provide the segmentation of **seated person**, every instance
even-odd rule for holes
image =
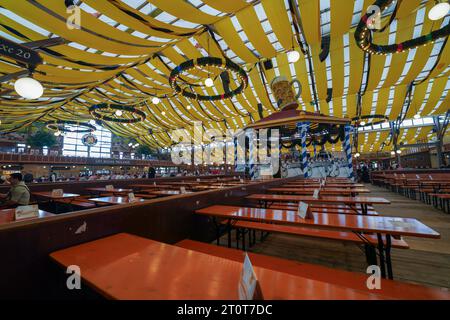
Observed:
[[[14,173],[9,176],[9,181],[11,185],[10,191],[6,194],[0,194],[0,208],[14,208],[21,205],[28,205],[30,198],[30,192],[28,188],[23,181],[22,173]]]

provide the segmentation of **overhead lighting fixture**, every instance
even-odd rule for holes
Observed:
[[[161,113],[164,117],[166,115],[165,111],[162,111],[162,113]]]
[[[92,120],[89,121],[89,124],[94,125],[96,125],[96,121],[92,119]]]
[[[396,154],[401,154],[403,152],[400,150],[395,151],[398,153]]]
[[[361,121],[360,124],[361,126],[365,126],[366,124],[366,122],[365,121]]]
[[[360,157],[360,153],[358,152],[356,153],[355,154],[355,158],[359,158]]]
[[[442,2],[438,1],[436,1],[436,5],[432,7],[428,14],[428,18],[431,20],[435,21],[443,18],[447,15],[450,9],[450,4],[446,1]]]
[[[14,88],[17,93],[18,94],[22,97],[28,99],[35,99],[40,98],[43,94],[44,90],[43,87],[40,82],[32,78],[28,77],[24,77],[19,79],[15,81]]]
[[[212,79],[208,77],[205,81],[204,83],[206,87],[211,87],[215,84],[214,83]]]
[[[416,119],[416,120],[421,118],[421,117],[420,113],[418,113],[414,115],[413,118]]]
[[[116,110],[115,113],[115,115],[120,117],[121,115],[122,117],[123,113],[121,110]]]
[[[395,155],[395,151],[391,151],[391,155]]]
[[[54,135],[58,137],[59,135],[60,137],[61,133],[60,131],[56,131],[55,133],[54,131]]]
[[[155,104],[156,104],[160,103],[160,99],[157,97],[153,97],[152,99],[152,103]]]
[[[297,62],[300,58],[300,53],[298,51],[294,50],[287,52],[288,61],[289,63],[293,63]]]

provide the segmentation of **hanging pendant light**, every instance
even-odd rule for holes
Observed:
[[[417,120],[421,118],[421,117],[420,113],[418,113],[414,115],[413,118]]]
[[[115,115],[120,117],[121,115],[122,117],[123,113],[121,110],[116,110],[115,113]]]
[[[442,2],[438,1],[437,0],[435,6],[432,7],[428,14],[428,18],[431,20],[435,21],[443,18],[447,15],[450,9],[450,4],[446,1]]]
[[[160,99],[157,97],[153,97],[152,99],[152,103],[155,104],[156,104],[160,103]]]
[[[96,124],[96,121],[92,119],[89,121],[89,124],[94,125]]]
[[[289,63],[293,63],[297,62],[300,58],[300,54],[299,52],[295,50],[290,50],[292,51],[287,52],[287,56],[288,60]]]
[[[40,98],[43,94],[44,90],[43,87],[40,82],[30,77],[25,77],[19,79],[15,81],[14,88],[17,93],[18,94],[22,97],[26,99],[36,99]]]
[[[206,87],[212,87],[214,84],[213,80],[209,77],[205,80],[205,81],[204,83]]]

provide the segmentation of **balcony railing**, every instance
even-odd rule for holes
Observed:
[[[28,164],[26,163],[35,164],[60,164],[83,165],[130,165],[137,166],[135,165],[150,166],[177,166],[172,161],[154,160],[126,159],[100,158],[74,157],[74,156],[46,155],[38,155],[15,153],[0,153],[0,163]]]

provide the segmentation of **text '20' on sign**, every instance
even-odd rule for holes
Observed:
[[[3,38],[0,38],[0,54],[11,58],[17,61],[30,65],[37,65],[42,63],[42,58],[37,52],[26,47],[13,42]]]

